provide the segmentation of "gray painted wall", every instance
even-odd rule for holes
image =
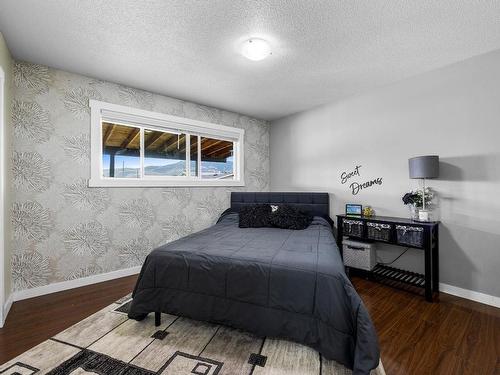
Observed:
[[[358,96],[272,122],[271,127],[271,190],[328,191],[332,197],[332,215],[343,212],[346,201],[372,206],[378,214],[408,216],[408,209],[401,202],[402,193],[418,186],[417,181],[409,180],[407,161],[412,156],[438,154],[441,158],[441,177],[428,183],[439,192],[439,217],[442,221],[440,237],[440,258],[441,282],[500,297],[500,201],[498,197],[500,190],[500,51],[495,51]],[[423,270],[422,258],[416,249],[399,260],[394,266],[405,266],[419,271]],[[353,196],[348,186],[352,181],[363,182],[382,176],[382,184],[364,189]],[[360,176],[353,176],[347,184],[341,184],[340,177],[342,172],[351,170],[357,165],[361,165]],[[395,259],[401,249],[385,247],[379,254],[383,260]]]
[[[269,178],[269,127],[267,122],[232,113],[46,67],[14,61],[14,99],[12,107],[14,131],[13,180],[16,190],[12,207],[13,233],[13,249],[12,266],[14,290],[21,290],[141,265],[145,257],[153,248],[213,224],[221,212],[229,206],[230,190],[268,191]],[[89,98],[211,122],[245,129],[245,188],[87,188],[87,180],[90,176],[89,157],[90,112],[88,105]]]

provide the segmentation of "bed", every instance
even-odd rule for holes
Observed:
[[[344,271],[343,263],[332,232],[332,222],[329,216],[329,193],[256,193],[232,192],[231,207],[223,213],[216,225],[153,250],[146,259],[134,290],[128,317],[139,320],[154,312],[158,321],[162,312],[225,325],[246,330],[261,336],[288,338],[314,348],[325,356],[353,369],[354,374],[367,374],[379,364],[379,349],[376,333],[367,311]],[[315,218],[305,230],[292,230],[273,228],[238,228],[238,213],[242,207],[253,204],[288,204],[310,212]]]

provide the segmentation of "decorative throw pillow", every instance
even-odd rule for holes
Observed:
[[[240,209],[239,216],[239,228],[249,228],[270,227],[270,221],[271,206],[267,204],[259,204],[255,205],[244,206]]]
[[[272,211],[270,215],[270,222],[272,226],[284,229],[302,230],[307,228],[313,220],[313,216],[308,213],[289,205],[278,205],[277,207],[273,207]]]

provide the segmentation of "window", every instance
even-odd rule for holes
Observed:
[[[103,177],[120,178],[140,178],[140,129],[135,127],[115,124],[107,122],[102,122],[102,128],[103,150],[102,155]]]
[[[144,163],[144,176],[187,176],[187,166],[186,133],[175,133],[152,130],[144,130],[144,148],[145,152]]]
[[[89,186],[243,186],[243,142],[244,130],[117,105],[91,100],[91,175]]]
[[[201,137],[201,178],[208,179],[231,179],[234,177],[233,152],[233,142],[205,137]]]

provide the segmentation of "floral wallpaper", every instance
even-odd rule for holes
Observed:
[[[231,190],[267,191],[269,183],[269,131],[267,122],[232,113],[50,68],[44,66],[14,61],[14,99],[12,105],[14,133],[13,175],[16,192],[11,214],[14,231],[12,269],[14,290],[20,290],[141,265],[145,257],[153,248],[214,224],[221,212],[229,206],[229,195]],[[90,109],[87,102],[91,98],[245,129],[245,187],[233,188],[219,187],[179,188],[87,188],[87,182],[90,177]]]

